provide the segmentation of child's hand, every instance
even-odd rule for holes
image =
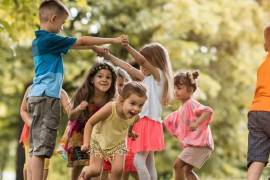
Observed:
[[[128,136],[132,139],[130,140],[134,140],[132,141],[136,140],[137,137],[138,139],[138,135],[137,134],[133,132],[129,132]]]
[[[124,42],[128,41],[128,36],[126,35],[122,35],[116,38],[114,38],[113,43],[118,44],[122,44],[122,42]]]
[[[84,143],[81,147],[81,151],[86,152],[90,149],[90,147],[89,143],[84,144],[86,143]]]
[[[88,179],[87,175],[88,177],[87,172],[88,172],[88,168],[86,165],[82,170],[80,175],[78,179],[79,180],[87,180]]]
[[[109,48],[101,47],[96,47],[94,51],[96,52],[98,56],[103,57],[106,55],[109,50],[107,49]]]
[[[198,127],[198,125],[196,121],[195,122],[191,122],[189,126],[191,131],[195,131]]]
[[[88,106],[88,102],[86,101],[82,101],[79,106],[80,111],[81,110],[85,110]]]
[[[127,47],[129,43],[128,38],[128,36],[127,35],[123,35],[121,44],[122,46]]]

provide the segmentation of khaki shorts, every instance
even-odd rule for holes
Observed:
[[[53,153],[55,145],[58,126],[59,126],[60,116],[60,100],[55,98],[47,97],[28,97],[28,108],[29,114],[32,119],[30,130],[30,152],[29,150],[30,155],[39,156],[43,157],[50,158]]]
[[[188,164],[193,165],[191,166],[198,168],[199,170],[210,156],[212,152],[212,150],[206,147],[186,147],[180,154],[178,157],[179,158],[183,161],[187,163]]]

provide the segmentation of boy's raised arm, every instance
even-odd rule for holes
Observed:
[[[119,44],[128,36],[122,35],[121,36],[114,38],[104,38],[89,36],[84,36],[77,38],[76,43],[71,47],[74,49],[78,49],[83,47],[81,46],[92,46],[96,45],[111,44]]]

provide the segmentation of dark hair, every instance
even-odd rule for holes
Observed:
[[[174,80],[174,86],[177,86],[182,85],[187,86],[188,89],[192,88],[190,89],[194,92],[195,92],[197,88],[197,84],[196,79],[198,79],[199,73],[197,70],[196,71],[190,72],[189,71],[185,72],[180,72],[175,75]]]
[[[135,94],[141,97],[145,97],[147,96],[146,93],[146,88],[140,83],[135,81],[131,81],[131,82],[125,84],[121,92],[120,91],[120,95],[123,99],[127,99],[131,94]]]
[[[115,93],[115,89],[116,75],[113,66],[106,62],[98,62],[90,69],[82,85],[77,90],[74,96],[74,99],[73,108],[78,106],[81,102],[85,100],[85,101],[89,102],[89,101],[94,95],[94,86],[92,82],[95,76],[100,70],[105,69],[109,70],[111,72],[112,78],[111,86],[106,93],[105,98],[106,98],[106,102],[108,102],[114,97]],[[80,120],[85,120],[89,117],[89,113],[88,109],[85,109],[81,114],[79,117]]]
[[[140,66],[135,60],[131,59],[127,61],[131,66],[137,69],[140,69]]]
[[[51,11],[55,13],[60,14],[67,13],[65,14],[69,15],[69,11],[67,7],[59,0],[45,0],[40,4],[39,11],[39,18],[41,22],[46,22],[50,19],[49,18],[50,13],[47,12]]]

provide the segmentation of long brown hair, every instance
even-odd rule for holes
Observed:
[[[158,43],[152,43],[145,45],[140,51],[140,52],[149,62],[151,64],[159,69],[163,72],[165,80],[165,82],[163,90],[162,101],[163,105],[167,104],[172,99],[173,95],[172,86],[173,80],[172,69],[168,53],[165,47]]]
[[[90,99],[93,98],[94,94],[94,85],[92,82],[95,76],[100,70],[105,69],[109,70],[111,72],[112,78],[111,86],[105,94],[106,102],[110,101],[114,96],[115,94],[115,89],[116,75],[113,66],[106,62],[97,62],[89,71],[82,85],[77,90],[74,96],[74,103],[73,108],[78,106],[82,101],[87,101],[88,103]],[[85,120],[90,117],[89,116],[90,113],[87,107],[81,114],[78,118],[80,120]]]

